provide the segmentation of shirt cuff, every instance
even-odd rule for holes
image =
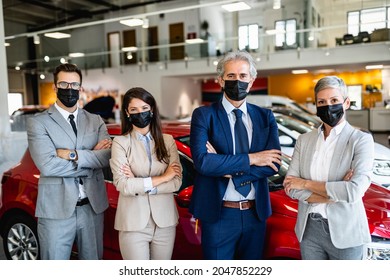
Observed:
[[[152,194],[157,194],[157,188],[153,188],[152,181],[151,177],[148,177],[143,179],[144,183],[144,187],[145,193]]]

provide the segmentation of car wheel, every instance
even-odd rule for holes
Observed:
[[[3,241],[4,252],[7,258],[11,260],[35,260],[39,259],[39,245],[37,231],[37,224],[35,220],[27,215],[17,214],[17,215],[10,217],[5,226],[4,236]]]

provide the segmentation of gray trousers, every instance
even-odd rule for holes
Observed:
[[[44,260],[66,260],[70,259],[73,246],[76,242],[78,253],[78,258],[84,260],[98,260],[103,258],[103,229],[104,213],[99,214],[95,214],[90,204],[87,204],[82,206],[76,206],[75,210],[71,217],[67,219],[56,219],[38,218],[38,234],[40,246],[40,257]]]
[[[361,260],[363,257],[363,245],[360,246],[343,249],[336,248],[333,244],[330,236],[329,229],[328,220],[323,218],[320,214],[315,213],[311,213],[308,218],[304,233],[303,238],[300,244],[301,253],[302,259],[307,260]]]

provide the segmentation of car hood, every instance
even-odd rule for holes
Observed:
[[[363,198],[368,219],[371,234],[377,236],[384,238],[390,238],[390,192],[389,190],[374,184],[371,184],[370,188],[366,192]]]
[[[383,145],[375,142],[374,144],[375,154],[375,159],[386,160],[390,160],[390,149]]]
[[[370,188],[366,192],[363,198],[369,224],[370,232],[372,235],[390,239],[390,191],[375,184],[371,184]],[[297,218],[298,201],[288,197],[282,189],[277,191],[271,192],[271,201],[273,213]]]

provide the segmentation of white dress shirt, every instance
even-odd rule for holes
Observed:
[[[230,178],[223,200],[232,201],[253,200],[255,197],[255,191],[253,185],[251,185],[251,189],[247,197],[242,196],[239,192],[236,191],[233,181]],[[234,128],[236,117],[233,111],[235,108],[223,95],[222,104],[227,114],[229,121],[232,136],[233,140],[233,149],[235,154],[235,139]],[[242,117],[243,122],[248,134],[249,146],[250,147],[252,139],[253,129],[253,125],[251,120],[247,111],[247,104],[245,100],[244,103],[238,108],[243,112]]]
[[[318,129],[318,135],[315,152],[314,153],[310,171],[311,179],[315,181],[326,182],[328,181],[328,177],[334,151],[338,141],[340,133],[345,126],[346,122],[347,121],[343,121],[332,129],[329,135],[325,140],[323,126],[322,124]],[[327,218],[326,210],[327,204],[325,203],[313,203],[311,208],[310,213],[317,213],[321,214],[323,218]]]

